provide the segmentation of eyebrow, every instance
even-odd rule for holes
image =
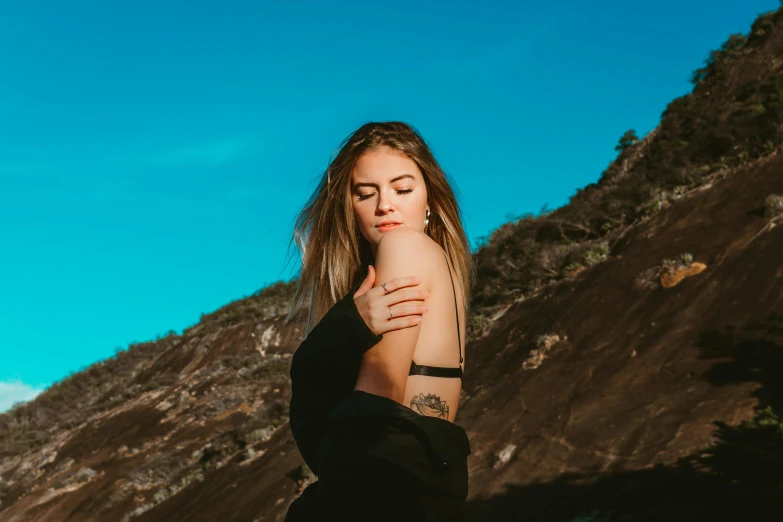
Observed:
[[[390,180],[390,183],[393,183],[401,179],[408,178],[414,179],[415,180],[414,176],[410,174],[403,174],[401,175],[396,177]],[[371,183],[357,183],[353,186],[354,190],[364,186],[376,187],[377,189],[377,184]]]

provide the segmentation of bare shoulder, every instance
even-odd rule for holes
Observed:
[[[439,256],[443,256],[442,249],[434,240],[424,233],[407,227],[398,227],[387,232],[382,236],[378,244],[376,256],[379,258],[384,257],[390,257],[394,258],[403,257],[410,259],[414,262],[425,262],[437,259]]]
[[[435,275],[442,265],[438,260],[438,256],[443,256],[441,247],[428,236],[422,232],[405,227],[400,227],[386,232],[381,238],[377,247],[375,261],[376,265],[377,281],[387,281],[394,278],[414,276],[422,279],[422,289],[430,290]]]

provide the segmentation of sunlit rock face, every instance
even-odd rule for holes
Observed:
[[[471,308],[464,383],[456,422],[465,427],[471,441],[469,507],[478,520],[753,520],[778,502],[771,485],[782,483],[783,443],[775,436],[783,403],[783,228],[776,198],[783,193],[783,159],[778,154],[783,113],[775,103],[783,45],[779,15],[759,17],[746,42],[730,41],[710,71],[703,71],[692,95],[673,101],[658,128],[643,139],[627,143],[597,185],[575,196],[569,205],[548,214],[503,225],[475,255],[479,275]],[[283,321],[294,284],[279,284],[223,307],[183,333],[137,345],[66,380],[0,418],[0,521],[111,521],[282,520],[289,504],[314,478],[302,461],[287,426],[290,358],[304,335],[304,318]],[[423,412],[439,410],[425,394],[420,406]],[[756,406],[771,408],[757,415]]]
[[[752,212],[772,189],[783,193],[783,159],[773,157],[741,176],[729,176],[709,189],[677,202],[633,230],[624,247],[600,263],[507,305],[467,344],[467,369],[457,422],[466,428],[471,441],[470,506],[493,521],[532,516],[532,510],[554,517],[612,510],[612,487],[625,488],[616,476],[641,486],[668,488],[665,470],[706,448],[715,434],[714,420],[734,424],[751,418],[760,398],[777,397],[773,376],[779,371],[783,308],[783,227],[774,227]],[[301,460],[287,426],[288,368],[303,331],[301,321],[284,324],[282,314],[217,327],[205,321],[184,334],[137,347],[75,377],[48,393],[71,394],[70,415],[54,422],[41,445],[13,438],[24,429],[20,409],[4,416],[1,520],[109,520],[280,519],[293,499],[313,478]],[[668,288],[639,288],[633,279],[649,268],[686,250],[710,266]],[[43,394],[24,411],[43,415],[57,398]],[[10,452],[13,441],[33,447],[17,453]],[[653,509],[639,500],[635,508]]]

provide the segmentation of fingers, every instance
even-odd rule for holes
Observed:
[[[415,315],[410,316],[401,317],[386,321],[379,333],[385,333],[391,331],[407,328],[419,325],[421,321],[421,316]]]
[[[367,321],[373,331],[377,334],[400,329],[412,327],[420,324],[422,316],[428,309],[424,301],[430,294],[416,286],[422,282],[418,276],[410,276],[390,280],[372,289],[372,293],[368,293],[369,298],[364,306],[367,312]],[[370,277],[370,268],[368,268],[368,275],[355,297],[361,296],[361,290]],[[375,273],[372,269],[373,284],[375,280]]]
[[[422,315],[428,311],[428,307],[423,301],[413,300],[391,305],[382,304],[380,297],[376,302],[369,304],[372,320],[372,329],[378,333],[382,333],[394,330],[416,326],[421,322]],[[417,292],[415,289],[411,292]]]
[[[374,333],[380,334],[399,329],[411,327],[420,324],[422,319],[421,315],[426,311],[426,307],[421,308],[414,305],[397,305],[391,308],[391,319],[389,313],[390,307],[385,307],[379,308],[373,307],[370,321],[368,324]]]
[[[428,307],[422,302],[409,303],[407,301],[406,304],[399,304],[389,307],[392,313],[391,314],[392,318],[414,315],[421,315],[427,311]]]
[[[415,299],[423,299],[430,295],[426,292],[417,288],[421,281],[418,277],[407,277],[394,279],[378,286],[376,292],[379,297],[387,296],[382,301],[384,304],[389,305],[403,301]]]
[[[383,291],[385,286],[385,292],[391,293],[401,288],[414,286],[420,284],[421,280],[415,276],[409,277],[397,278],[386,282],[378,287]]]
[[[384,301],[387,306],[391,306],[398,303],[412,301],[422,301],[428,297],[429,293],[426,291],[413,288],[404,288],[392,293],[385,297]]]

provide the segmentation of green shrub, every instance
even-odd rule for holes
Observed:
[[[700,462],[714,473],[729,479],[736,485],[758,493],[765,492],[778,496],[783,483],[783,417],[770,407],[758,410],[753,419],[732,427],[720,421],[715,423],[718,428],[715,436],[716,442],[700,456]]]
[[[629,148],[638,142],[639,140],[634,129],[630,129],[623,134],[619,140],[618,144],[615,147],[615,151],[617,151],[621,154]]]
[[[473,318],[473,327],[474,331],[481,331],[482,328],[484,323],[484,316],[482,315],[476,314]]]
[[[720,49],[711,51],[709,57],[704,61],[704,66],[692,72],[691,83],[697,85],[703,80],[715,73],[718,68],[721,68],[731,63],[740,53],[748,39],[741,33],[730,34],[729,39],[722,44]]]
[[[663,208],[666,198],[667,193],[663,192],[659,192],[656,196],[641,206],[640,213],[642,217],[648,217],[660,212]]]
[[[592,266],[606,259],[609,253],[609,246],[607,242],[603,241],[595,244],[590,247],[585,254],[584,261],[587,266]]]
[[[616,217],[610,217],[606,222],[602,224],[600,228],[602,232],[607,233],[623,224],[623,219]]]

